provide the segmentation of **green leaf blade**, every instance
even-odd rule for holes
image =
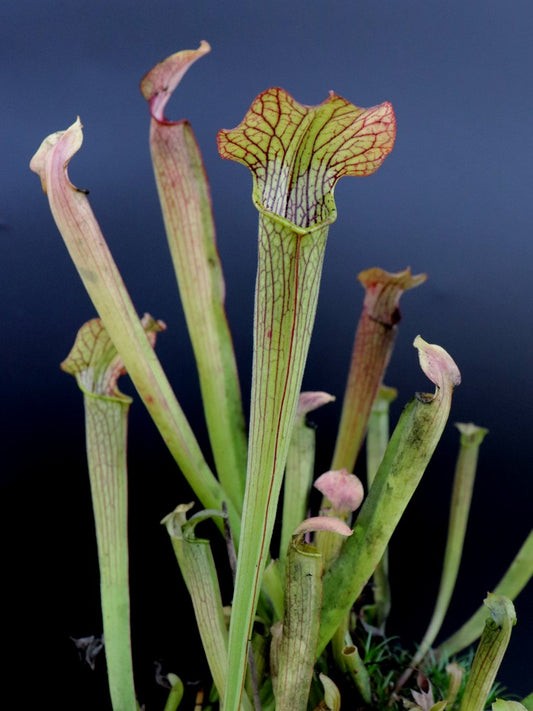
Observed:
[[[459,455],[457,459],[449,520],[448,534],[440,585],[434,611],[426,632],[412,661],[411,666],[416,667],[431,647],[439,632],[451,600],[459,569],[465,537],[480,446],[488,430],[470,423],[468,424],[458,423],[457,426],[461,434]]]
[[[57,132],[45,139],[31,161],[30,168],[39,175],[44,192],[48,195],[51,212],[73,262],[90,297],[138,392],[181,470],[204,505],[209,508],[220,508],[227,496],[209,468],[196,439],[154,352],[88,201],[86,191],[77,189],[69,180],[67,170],[69,162],[81,147],[83,140],[81,123],[79,119],[66,130]],[[232,502],[228,501],[228,508],[232,508]]]
[[[198,50],[185,50],[172,55],[154,67],[141,82],[141,91],[149,103],[151,112],[150,149],[167,237],[188,329],[197,365],[206,420],[217,471],[225,491],[231,499],[237,511],[241,510],[244,493],[247,441],[234,349],[225,310],[225,285],[216,241],[209,186],[200,150],[190,125],[185,121],[170,121],[164,117],[165,106],[185,72],[192,63],[209,51],[209,45],[203,41]]]
[[[369,494],[363,505],[356,523],[353,536],[346,541],[341,552],[333,566],[326,573],[324,579],[324,602],[322,614],[319,653],[322,651],[366,584],[381,559],[392,534],[419,482],[438,442],[448,418],[454,386],[460,384],[460,373],[453,359],[439,346],[428,344],[418,336],[415,340],[421,366],[424,372],[436,386],[435,394],[421,393],[406,406],[395,429]]]
[[[74,376],[84,396],[86,447],[99,562],[101,603],[109,689],[114,711],[138,711],[134,685],[130,625],[128,526],[127,440],[128,415],[131,399],[121,394],[117,386],[117,378],[125,372],[123,363],[100,320],[95,318],[82,326],[71,351],[60,367]],[[156,321],[148,317],[143,320],[147,329],[160,330]]]

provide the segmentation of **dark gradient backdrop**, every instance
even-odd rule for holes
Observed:
[[[428,272],[428,283],[403,297],[403,324],[386,381],[401,391],[394,415],[415,390],[428,387],[411,345],[416,333],[447,348],[460,366],[464,382],[456,392],[451,421],[473,421],[491,430],[483,447],[464,564],[445,630],[448,634],[470,614],[502,573],[528,532],[532,523],[532,313],[533,55],[533,10],[530,0],[380,0],[328,0],[250,2],[195,0],[20,0],[2,3],[0,14],[1,99],[0,252],[2,315],[2,540],[5,636],[1,644],[12,659],[3,686],[35,701],[41,692],[54,708],[96,708],[90,672],[80,670],[68,635],[79,637],[99,631],[97,570],[83,449],[82,402],[74,381],[58,369],[80,325],[94,314],[54,226],[36,176],[27,169],[30,157],[47,134],[70,125],[79,113],[85,126],[85,144],[70,166],[73,183],[91,190],[91,201],[137,306],[168,322],[157,347],[185,410],[205,441],[193,364],[168,260],[149,159],[147,108],[138,90],[139,79],[157,60],[207,39],[214,50],[192,68],[168,108],[169,117],[191,119],[206,160],[227,281],[227,302],[247,399],[249,388],[256,215],[250,199],[251,179],[244,168],[218,158],[215,131],[238,124],[253,97],[268,86],[281,85],[303,103],[320,103],[330,89],[364,107],[389,99],[397,112],[398,136],[395,151],[373,178],[342,180],[337,189],[339,219],[331,231],[315,333],[305,387],[341,394],[362,293],[355,274],[371,266]],[[131,529],[137,552],[132,564],[139,685],[143,700],[152,701],[152,661],[191,679],[191,607],[180,600],[181,582],[159,519],[190,495],[139,403],[134,404],[131,427]],[[457,437],[451,424],[391,549],[395,611],[389,632],[423,634],[437,586]],[[519,622],[501,676],[520,694],[532,691],[533,591],[531,587],[517,601]],[[321,467],[327,468],[330,435],[340,411],[338,402],[317,415]]]

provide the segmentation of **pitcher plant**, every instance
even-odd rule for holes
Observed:
[[[129,552],[127,530],[127,415],[131,400],[118,391],[118,377],[127,372],[196,500],[179,502],[164,520],[183,581],[191,599],[210,677],[190,700],[177,670],[166,678],[170,689],[164,711],[193,707],[226,711],[313,711],[346,708],[480,711],[492,702],[494,711],[533,709],[532,694],[521,701],[495,698],[493,685],[516,618],[513,601],[533,574],[533,531],[479,611],[448,639],[435,645],[458,575],[479,448],[487,430],[470,423],[459,425],[460,443],[441,585],[434,613],[417,651],[404,648],[385,631],[394,595],[388,577],[389,542],[428,465],[449,419],[454,390],[461,382],[459,369],[448,351],[417,336],[414,343],[422,370],[434,387],[429,393],[417,392],[406,405],[390,436],[389,404],[397,393],[383,383],[400,325],[399,297],[425,281],[426,275],[372,268],[358,274],[366,294],[356,332],[330,472],[315,471],[316,438],[307,414],[335,399],[334,394],[301,391],[318,300],[326,242],[337,215],[333,192],[340,177],[373,175],[392,151],[396,135],[396,119],[390,102],[363,109],[332,92],[316,107],[300,104],[281,88],[269,88],[256,97],[238,127],[218,132],[220,156],[246,165],[253,175],[252,199],[259,215],[249,422],[246,426],[236,358],[225,306],[225,284],[212,215],[210,190],[199,147],[189,122],[165,117],[166,105],[188,68],[211,49],[204,41],[197,49],[178,52],[156,65],[140,82],[149,110],[149,145],[169,248],[199,376],[200,391],[214,466],[210,466],[155,352],[155,333],[165,331],[164,322],[138,315],[85,194],[70,182],[67,167],[83,143],[81,120],[45,139],[31,162],[50,203],[52,215],[98,315],[81,328],[63,369],[75,376],[85,399],[87,451],[101,575],[101,598],[110,699],[113,711],[137,711],[142,707],[135,690],[130,624]],[[227,561],[215,560],[209,539],[196,533],[213,519],[228,548]],[[363,482],[353,473],[366,440],[367,481]],[[222,581],[233,581],[231,599],[224,599]],[[480,638],[474,658],[463,653]],[[316,507],[314,489],[323,496]]]

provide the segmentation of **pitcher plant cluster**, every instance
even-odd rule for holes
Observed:
[[[433,616],[414,656],[396,651],[385,633],[391,604],[387,547],[447,424],[454,388],[460,384],[460,371],[448,352],[418,336],[414,342],[421,368],[433,385],[432,391],[413,395],[389,437],[389,405],[397,393],[383,382],[399,327],[401,295],[423,283],[426,276],[371,268],[358,274],[365,296],[355,336],[330,472],[315,472],[315,431],[307,422],[307,414],[335,399],[325,392],[302,392],[302,381],[313,327],[328,233],[337,216],[333,192],[339,177],[371,175],[394,148],[396,120],[389,102],[363,109],[332,93],[318,106],[303,106],[280,88],[266,89],[254,101],[238,127],[217,134],[220,156],[247,165],[253,176],[253,202],[259,213],[250,416],[246,424],[234,350],[225,310],[225,285],[216,242],[209,188],[197,142],[188,121],[170,121],[164,107],[189,66],[211,49],[204,41],[197,50],[180,51],[155,66],[140,82],[150,113],[149,144],[166,233],[196,363],[214,467],[210,466],[155,353],[155,340],[166,324],[148,315],[139,318],[84,192],[69,181],[66,166],[82,145],[81,121],[46,138],[30,163],[48,197],[52,215],[99,317],[82,326],[62,369],[74,375],[84,397],[87,452],[101,576],[101,601],[110,696],[114,711],[135,711],[141,707],[135,692],[131,649],[126,455],[129,400],[117,387],[118,377],[127,372],[194,495],[194,502],[180,502],[164,519],[182,577],[190,595],[211,678],[202,690],[205,707],[225,711],[336,711],[342,707],[368,709],[400,708],[477,711],[485,707],[515,620],[513,601],[533,573],[533,531],[477,613],[449,638],[434,647],[458,574],[478,454],[486,430],[471,424],[459,424],[460,441],[441,582]],[[215,565],[210,541],[198,535],[196,526],[226,538],[229,556]],[[165,711],[177,709],[183,701],[183,683],[176,674],[167,675],[171,687]],[[521,701],[495,700],[493,711],[533,709],[532,695]],[[366,436],[366,482],[352,474]],[[476,653],[469,665],[452,660],[480,637]],[[232,600],[222,598],[218,578],[233,576]],[[318,511],[310,510],[309,497],[315,487],[323,497]]]

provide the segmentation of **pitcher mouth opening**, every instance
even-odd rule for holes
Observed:
[[[294,234],[306,235],[322,229],[328,227],[336,221],[337,217],[337,211],[332,194],[326,196],[331,205],[327,209],[328,214],[323,219],[304,225],[299,224],[289,219],[270,209],[264,205],[257,195],[257,191],[254,189],[252,199],[254,205],[260,214],[262,216],[277,222],[291,230]]]
[[[362,108],[331,92],[327,99],[315,106],[302,105],[280,87],[271,87],[257,96],[240,124],[233,129],[219,131],[217,138],[220,157],[241,163],[249,168],[253,176],[253,201],[257,209],[271,219],[278,220],[295,232],[302,234],[321,229],[335,221],[337,213],[333,196],[335,185],[341,177],[370,175],[378,169],[394,146],[396,131],[394,111],[390,103],[386,102],[370,108]]]

